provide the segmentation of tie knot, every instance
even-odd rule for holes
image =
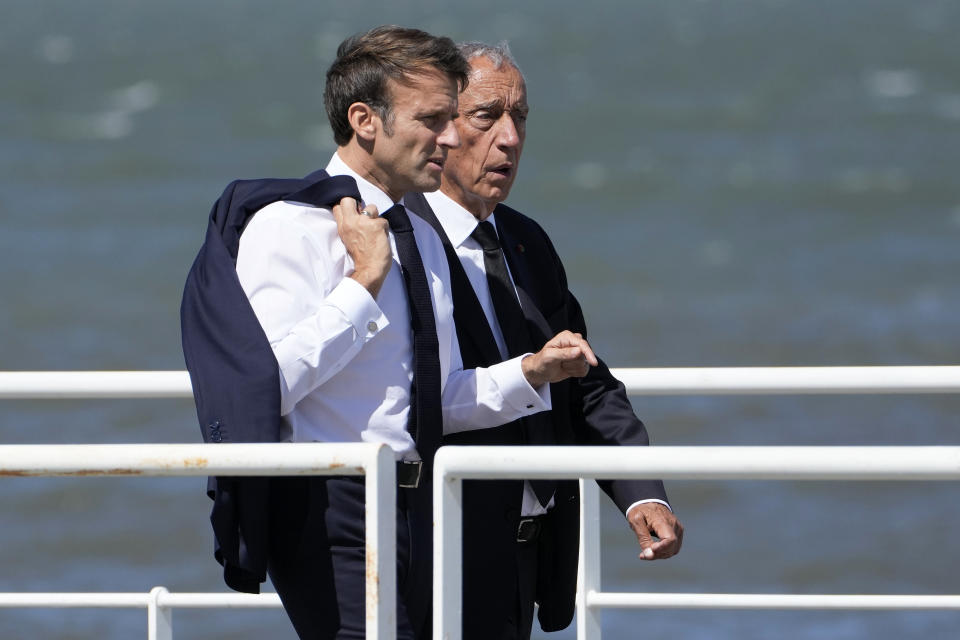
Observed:
[[[484,251],[498,251],[500,246],[497,234],[493,224],[486,220],[480,222],[470,235],[480,244]]]
[[[399,204],[395,204],[380,216],[387,220],[391,230],[395,233],[412,232],[412,226],[408,215],[403,205]]]

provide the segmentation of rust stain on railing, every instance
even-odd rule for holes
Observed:
[[[378,559],[376,551],[367,546],[365,555],[366,557],[366,580],[368,604],[376,605],[379,601],[379,574],[377,570]],[[371,610],[368,606],[368,620],[370,617]],[[371,582],[376,585],[372,590],[370,588]]]
[[[43,476],[52,477],[84,477],[107,476],[123,476],[144,475],[145,472],[141,470],[125,468],[116,468],[114,469],[94,469],[60,470],[43,469],[35,470],[0,469],[0,477],[39,477]]]

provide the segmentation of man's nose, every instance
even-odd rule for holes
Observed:
[[[437,145],[450,148],[456,148],[460,146],[460,140],[458,132],[452,120],[448,122],[448,123],[437,139]]]
[[[501,147],[506,148],[517,147],[520,143],[520,136],[516,124],[510,114],[504,113],[501,117],[497,125],[499,129],[497,135],[497,144]]]

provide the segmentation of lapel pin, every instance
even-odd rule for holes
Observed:
[[[523,253],[525,252],[525,248],[523,244],[519,243],[516,246],[517,251],[521,253]]]

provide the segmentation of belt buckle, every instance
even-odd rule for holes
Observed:
[[[517,542],[523,543],[536,541],[540,533],[541,523],[538,518],[528,517],[522,518],[519,522],[517,533]]]
[[[398,477],[398,486],[401,488],[418,488],[419,484],[422,467],[422,461],[400,461],[398,465],[398,469],[404,469],[403,477]],[[412,477],[407,477],[408,472]]]

